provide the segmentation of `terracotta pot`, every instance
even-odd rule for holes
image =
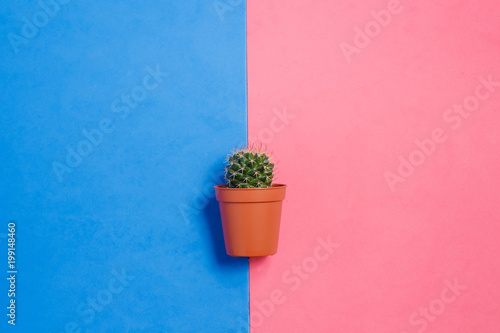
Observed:
[[[226,185],[221,185],[215,186],[216,197],[219,202],[225,245],[227,254],[236,257],[254,257],[272,255],[277,252],[282,206],[282,202],[285,197],[286,185],[280,184],[274,184],[270,188],[230,188]]]

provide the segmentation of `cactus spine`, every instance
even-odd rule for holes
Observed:
[[[230,188],[264,188],[271,187],[274,175],[274,165],[270,160],[269,154],[259,149],[252,147],[248,148],[235,149],[232,154],[228,156],[225,177]]]

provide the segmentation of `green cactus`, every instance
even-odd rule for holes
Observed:
[[[227,164],[225,168],[225,177],[230,188],[264,188],[271,187],[274,175],[274,165],[270,160],[269,154],[259,149],[252,147],[248,148],[235,149],[232,154],[228,156]]]

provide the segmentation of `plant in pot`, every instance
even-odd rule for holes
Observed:
[[[277,251],[282,207],[282,203],[285,197],[286,185],[273,183],[274,171],[274,165],[269,154],[261,148],[249,147],[234,150],[228,157],[225,169],[225,177],[228,185],[215,185],[216,197],[219,202],[225,245],[227,254],[236,257],[254,257],[274,255]]]

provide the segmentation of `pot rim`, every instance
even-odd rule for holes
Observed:
[[[272,184],[272,186],[267,188],[229,188],[227,184],[214,186],[216,194],[216,199],[220,202],[237,202],[241,203],[245,202],[249,203],[254,202],[265,202],[284,201],[287,185],[283,184]]]

